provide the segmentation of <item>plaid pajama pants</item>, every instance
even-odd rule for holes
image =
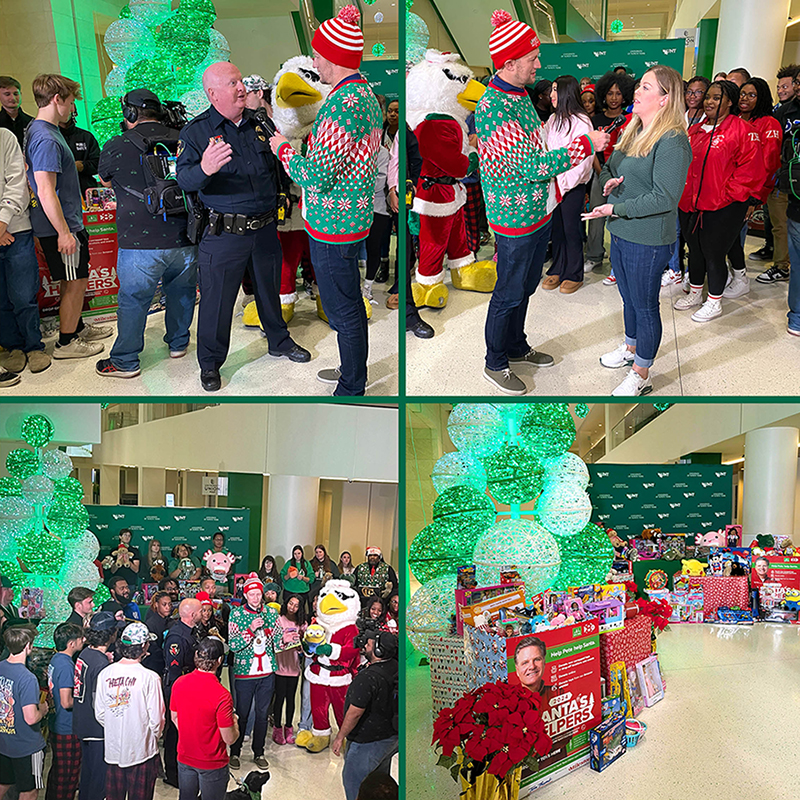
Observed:
[[[52,752],[52,765],[48,775],[45,800],[73,800],[79,783],[81,763],[81,743],[77,736],[71,734],[63,735],[50,732],[50,741]]]
[[[464,184],[467,194],[466,203],[464,207],[467,245],[471,252],[477,253],[480,248],[481,230],[481,220],[485,215],[485,203],[480,182]]]
[[[106,800],[153,800],[156,780],[158,774],[159,756],[155,755],[154,757],[140,764],[130,767],[122,768],[117,765],[108,764],[106,779]]]

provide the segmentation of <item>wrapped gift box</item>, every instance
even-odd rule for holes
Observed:
[[[635,665],[652,654],[651,636],[652,626],[652,619],[646,615],[640,614],[630,619],[626,619],[624,629],[600,634],[600,659],[601,675],[610,687],[610,665],[617,661],[624,661],[627,666]]]
[[[464,641],[463,637],[451,637],[429,636],[429,658],[434,718],[442,708],[450,707],[464,694],[470,690],[468,669],[465,656]]]
[[[730,608],[735,607],[746,609],[750,607],[748,580],[747,576],[716,577],[711,576],[696,579],[703,588],[703,614],[706,622],[713,621],[717,618],[717,609],[721,606]]]
[[[469,689],[475,689],[487,683],[491,683],[508,677],[506,650],[506,639],[494,632],[491,632],[465,625],[465,629]]]

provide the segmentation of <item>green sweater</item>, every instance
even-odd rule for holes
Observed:
[[[678,203],[684,190],[692,153],[687,135],[673,132],[660,138],[646,157],[632,158],[615,149],[600,173],[601,187],[612,177],[624,176],[624,180],[606,200],[614,206],[614,213],[619,219],[609,219],[607,225],[609,232],[629,242],[651,246],[670,245],[676,241]]]
[[[303,594],[308,592],[310,588],[310,582],[313,582],[315,577],[314,571],[309,562],[304,560],[304,564],[306,572],[306,577],[310,578],[309,582],[305,581],[301,572],[299,576],[294,578],[288,578],[288,569],[293,565],[293,561],[287,561],[280,573],[283,584],[284,591],[293,594]]]
[[[230,649],[234,654],[234,677],[238,679],[259,678],[274,672],[277,666],[276,656],[274,650],[274,638],[282,633],[277,624],[278,613],[266,604],[259,611],[252,611],[245,601],[243,605],[232,608],[228,622],[229,642]],[[250,629],[253,619],[260,616],[264,621],[263,627],[255,633]]]
[[[382,133],[382,116],[378,102],[365,79],[356,73],[340,82],[331,92],[317,115],[308,142],[306,156],[301,155],[288,142],[281,145],[277,155],[287,173],[303,190],[303,215],[307,232],[315,240],[336,244],[352,243],[366,238],[372,223],[374,194],[377,172],[377,155]]]
[[[510,85],[495,76],[489,84],[475,111],[481,179],[489,226],[496,233],[510,237],[517,237],[531,234],[547,222],[555,205],[557,189],[549,184],[555,176],[576,166],[594,153],[589,136],[579,136],[565,148],[547,151],[542,136],[541,123],[527,92]]]

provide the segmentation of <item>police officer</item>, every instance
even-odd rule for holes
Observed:
[[[227,358],[233,312],[238,290],[248,262],[252,265],[255,299],[260,321],[268,341],[270,355],[301,363],[310,361],[310,353],[292,340],[282,317],[279,297],[281,264],[281,252],[277,236],[276,215],[278,176],[277,160],[271,155],[268,140],[270,133],[245,105],[246,93],[240,71],[229,62],[219,62],[206,68],[202,83],[212,107],[200,114],[183,129],[177,165],[177,180],[183,191],[196,192],[209,211],[209,220],[199,246],[199,262],[201,297],[197,335],[202,387],[209,392],[221,388],[220,368]]]
[[[196,640],[193,630],[200,618],[201,602],[195,599],[184,599],[179,605],[179,621],[171,627],[164,641],[164,652],[166,664],[166,672],[164,678],[165,702],[168,709],[172,684],[180,677],[195,669],[194,654],[196,647]],[[178,788],[178,771],[177,758],[178,730],[167,713],[167,721],[164,733],[164,750],[165,784]]]

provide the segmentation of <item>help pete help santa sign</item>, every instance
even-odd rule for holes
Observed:
[[[595,618],[582,622],[529,635],[506,639],[509,683],[521,683],[516,674],[514,654],[519,642],[532,636],[542,641],[546,648],[543,681],[543,705],[541,709],[546,731],[553,741],[553,749],[539,761],[539,771],[533,774],[523,769],[520,797],[525,795],[587,764],[589,760],[589,730],[601,722],[601,702],[599,624]]]

